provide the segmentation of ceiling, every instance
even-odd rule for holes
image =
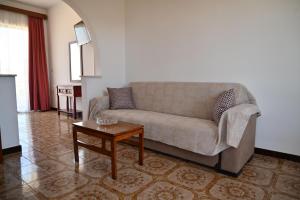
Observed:
[[[16,1],[30,5],[38,7],[47,9],[51,7],[62,0],[16,0]]]

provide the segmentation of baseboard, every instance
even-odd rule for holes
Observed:
[[[53,107],[51,107],[50,110],[55,111],[57,111],[57,108]]]
[[[270,156],[283,159],[289,160],[297,162],[300,162],[300,156],[284,153],[270,150],[268,150],[259,148],[255,148],[255,153],[259,154],[264,155]]]
[[[15,153],[22,152],[22,147],[23,146],[20,145],[16,146],[8,148],[2,150],[3,155],[5,155]]]

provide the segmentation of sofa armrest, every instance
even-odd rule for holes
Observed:
[[[239,175],[240,172],[244,165],[250,160],[254,153],[255,145],[256,123],[257,116],[253,115],[252,115],[244,132],[238,148],[234,148],[232,147],[227,149],[220,154],[220,157],[221,155],[219,166],[222,173],[233,175]]]
[[[104,110],[110,109],[109,108],[109,97],[107,96],[99,96],[101,97],[96,97],[90,100],[89,103],[89,112],[88,119],[90,120],[94,120],[96,119],[96,115],[100,112]]]
[[[260,111],[258,107],[256,105],[252,104],[241,104],[233,107],[224,112],[221,117],[220,121],[218,125],[218,129],[219,135],[218,142],[225,141],[227,145],[237,148],[239,145],[241,138],[242,138],[246,128],[249,121],[252,116],[260,116]]]

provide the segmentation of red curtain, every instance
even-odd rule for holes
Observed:
[[[46,111],[50,109],[49,85],[48,78],[45,43],[43,19],[39,18],[32,17],[28,17],[29,37],[29,84],[30,100],[30,104],[31,110],[38,111],[38,110],[42,111]]]

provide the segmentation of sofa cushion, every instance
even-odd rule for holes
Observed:
[[[213,113],[213,120],[217,123],[219,123],[221,117],[223,113],[224,112],[235,105],[235,93],[233,89],[231,89],[224,92],[220,95],[218,97],[216,102],[214,106]]]
[[[116,118],[123,121],[142,124],[144,125],[145,134],[145,138],[160,142],[197,153],[200,153],[206,155],[212,155],[216,148],[218,136],[218,129],[216,125],[213,121],[196,118],[186,117],[176,115],[154,112],[150,111],[136,110],[128,110],[107,110],[102,113],[106,116]]]
[[[225,91],[232,88],[235,90],[236,100],[236,104],[249,103],[255,104],[255,100],[253,97],[243,85],[236,83],[214,83],[196,82],[192,83],[184,82],[133,82],[129,84],[132,88],[133,98],[137,109],[172,114],[203,119],[212,120],[212,113],[217,97]]]
[[[124,87],[126,88],[107,88],[109,96],[110,109],[134,109],[135,107],[132,95],[132,88],[128,87]]]

